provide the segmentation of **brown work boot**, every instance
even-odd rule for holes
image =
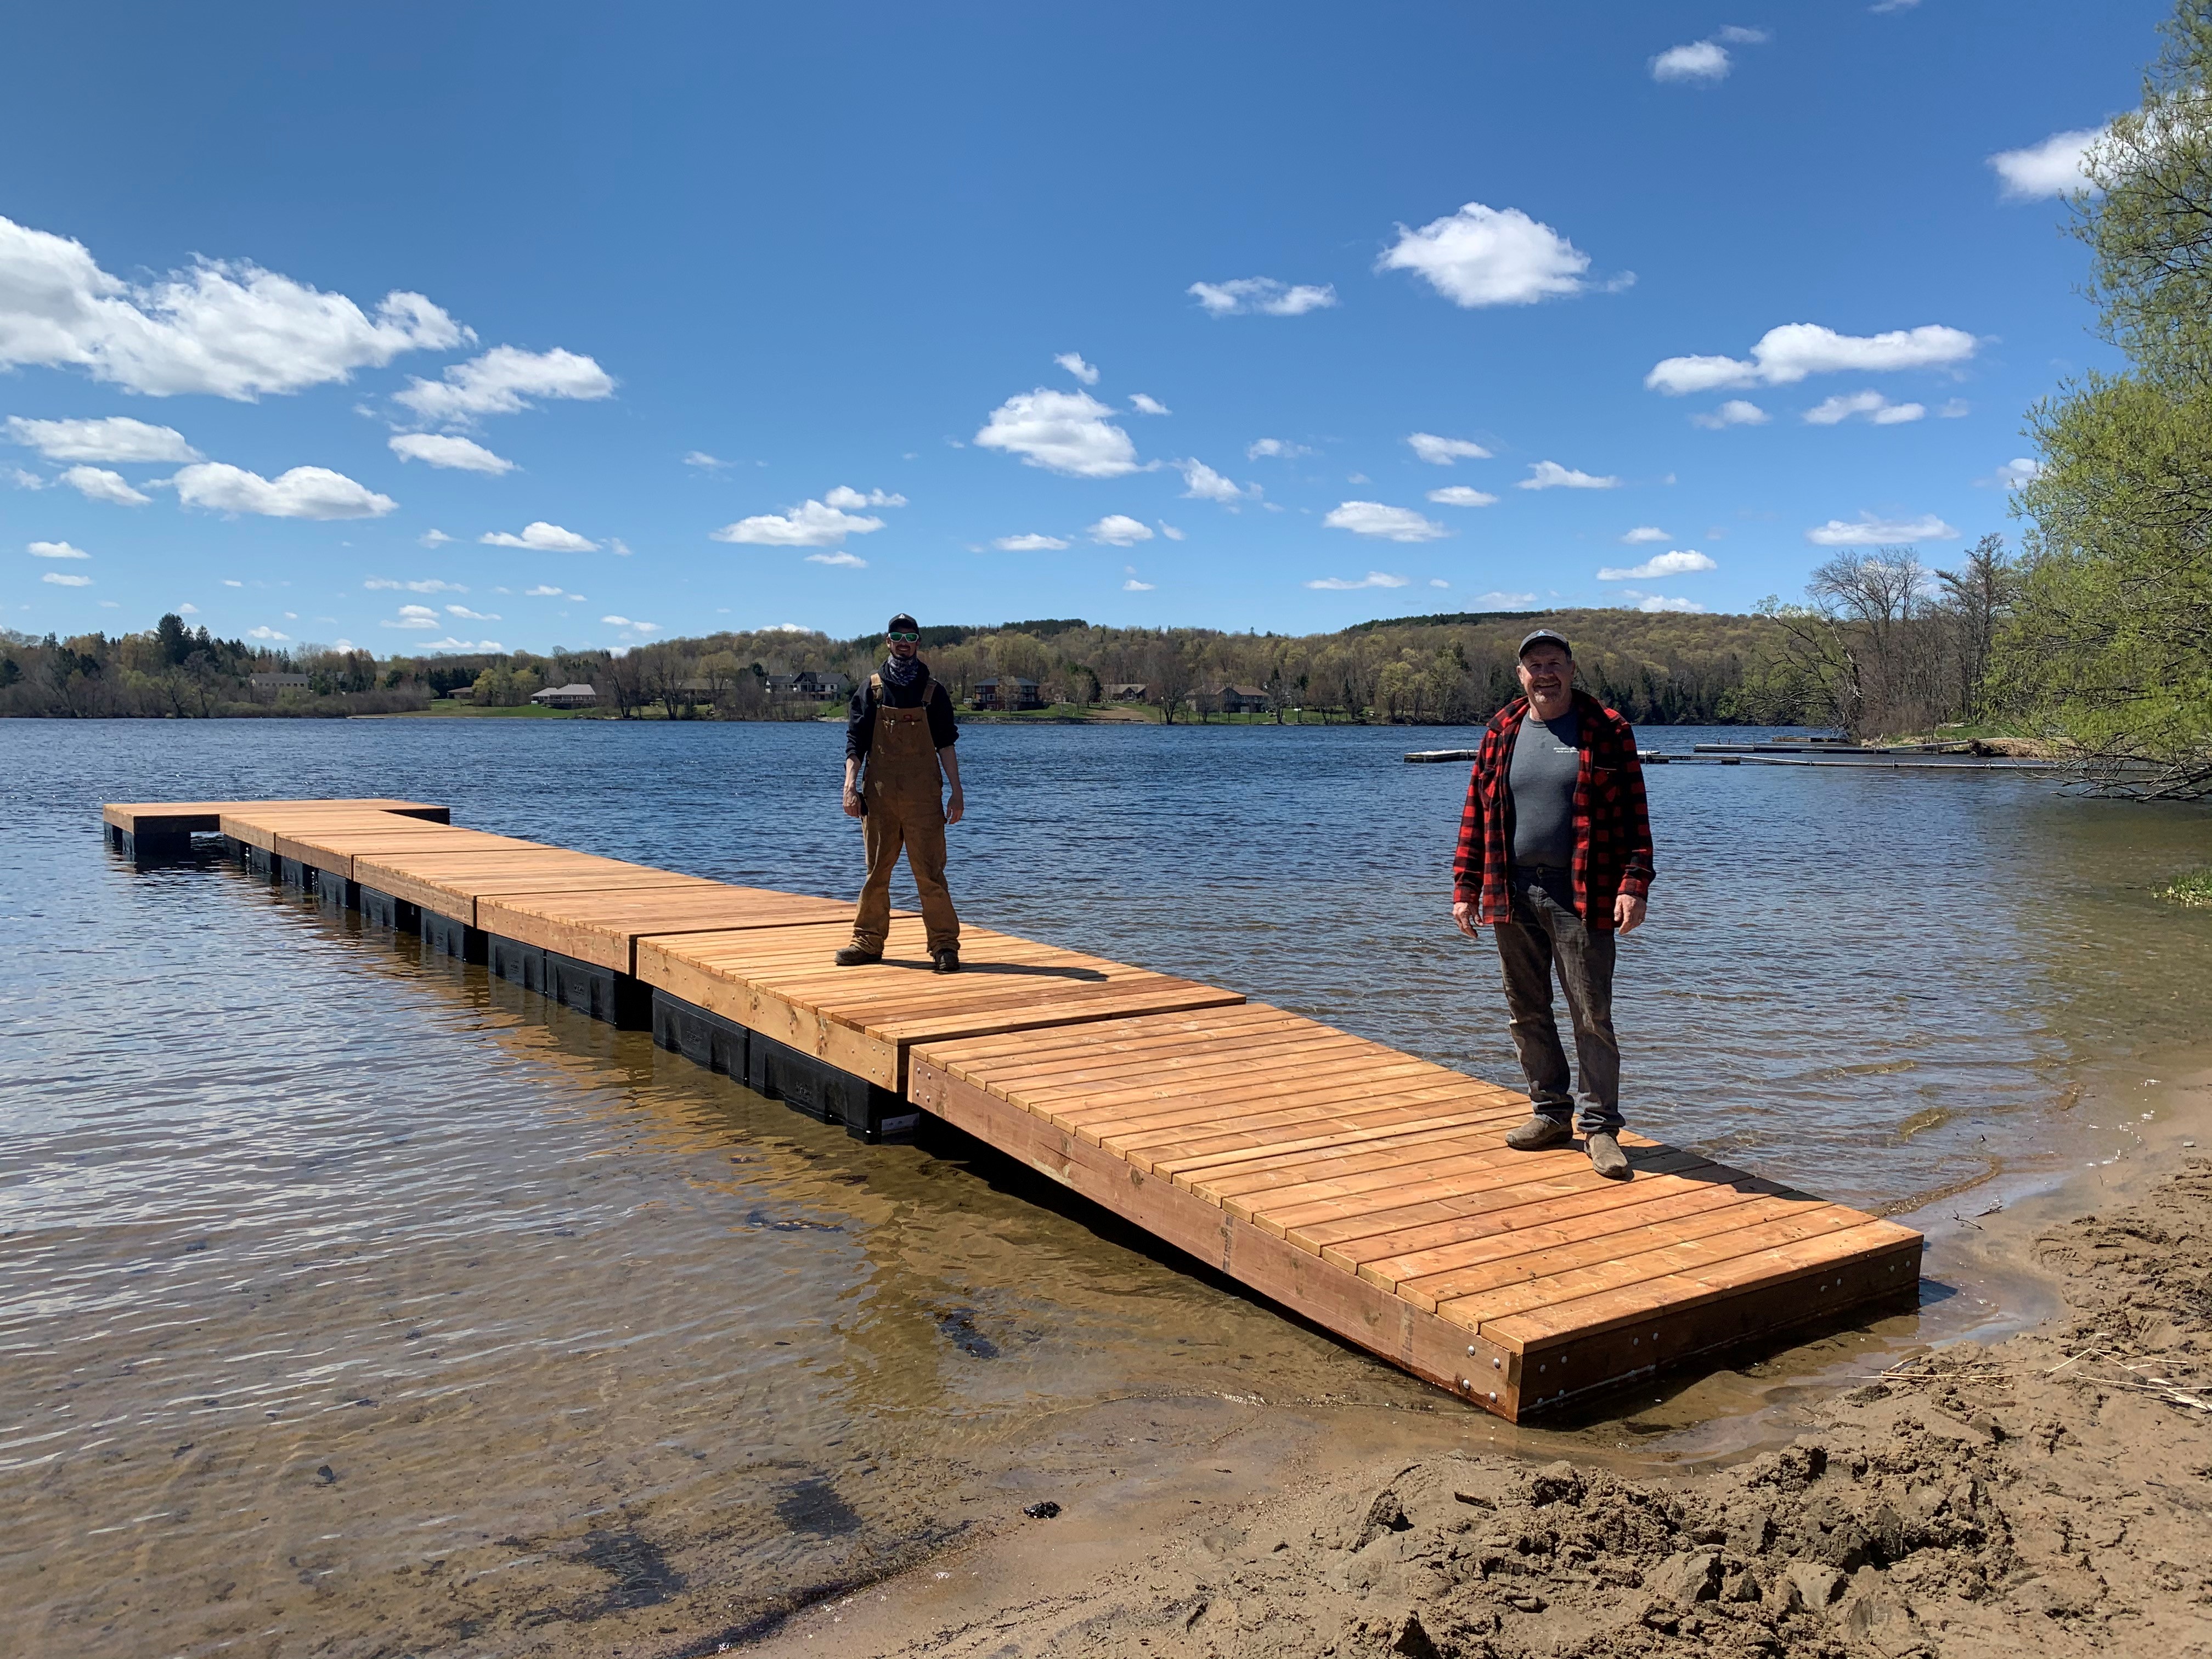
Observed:
[[[1626,1180],[1631,1178],[1632,1171],[1627,1157],[1613,1135],[1607,1132],[1597,1132],[1588,1136],[1586,1141],[1587,1151],[1594,1168],[1600,1176],[1614,1180]]]
[[[1530,1151],[1545,1150],[1565,1145],[1572,1140],[1572,1130],[1570,1125],[1536,1113],[1507,1133],[1505,1139],[1507,1146],[1516,1150]]]
[[[878,963],[882,959],[881,951],[870,951],[858,945],[851,945],[836,951],[834,958],[835,964],[842,966],[866,965]]]
[[[949,974],[959,972],[961,965],[957,948],[947,948],[933,952],[933,971],[939,974]]]

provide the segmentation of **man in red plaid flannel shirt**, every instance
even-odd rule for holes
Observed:
[[[1509,1146],[1533,1152],[1570,1145],[1577,1126],[1572,1079],[1553,1012],[1552,983],[1555,973],[1565,995],[1575,1036],[1582,1099],[1579,1124],[1595,1170],[1609,1178],[1627,1179],[1631,1167],[1618,1142],[1620,1057],[1610,1012],[1616,936],[1642,923],[1654,863],[1644,789],[1632,728],[1621,715],[1573,686],[1575,666],[1566,639],[1540,628],[1522,641],[1518,674],[1525,695],[1497,713],[1486,732],[1474,766],[1455,863],[1455,921],[1471,938],[1484,922],[1493,926],[1501,959],[1512,1035],[1528,1081],[1534,1113],[1505,1136]]]

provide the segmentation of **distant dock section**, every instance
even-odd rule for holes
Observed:
[[[1638,1135],[1621,1135],[1636,1175],[1626,1182],[1601,1179],[1578,1146],[1516,1153],[1503,1133],[1530,1111],[1527,1097],[1228,990],[978,927],[965,930],[961,974],[932,975],[919,919],[897,915],[880,964],[837,969],[830,953],[849,937],[854,907],[839,900],[755,889],[452,825],[443,806],[382,799],[122,804],[105,809],[108,845],[138,863],[222,851],[252,877],[414,940],[425,959],[455,959],[625,1029],[868,1141],[911,1139],[927,1113],[957,1127],[1337,1336],[1510,1421],[1729,1348],[1915,1300],[1923,1240],[1913,1231]]]

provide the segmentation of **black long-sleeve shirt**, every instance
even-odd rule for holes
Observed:
[[[882,675],[882,704],[896,709],[921,706],[924,684],[931,688],[927,716],[933,749],[951,748],[957,740],[957,727],[950,696],[944,686],[928,676],[926,667],[912,685],[902,688]],[[876,704],[868,678],[864,678],[856,687],[848,705],[848,758],[865,758],[872,744]]]

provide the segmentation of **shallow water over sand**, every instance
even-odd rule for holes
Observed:
[[[859,1145],[650,1047],[211,866],[133,872],[100,850],[101,799],[393,793],[450,803],[459,822],[742,882],[849,895],[859,836],[835,811],[837,727],[368,721],[0,725],[14,823],[0,869],[0,1561],[12,1613],[41,1653],[659,1651],[748,1623],[819,1584],[866,1577],[1057,1481],[1206,1462],[1206,1425],[1255,1395],[1286,1410],[1429,1410],[1433,1393],[1165,1257],[995,1160]],[[1672,768],[1650,774],[1661,874],[1650,927],[1624,947],[1620,1006],[1635,1125],[1853,1202],[1894,1210],[1990,1173],[2057,1168],[2098,1141],[2063,1113],[2085,1069],[2198,1036],[2212,1024],[2212,928],[2148,889],[2212,853],[2203,813],[2074,800],[2022,775]],[[1501,1081],[1515,1082],[1489,951],[1450,930],[1448,866],[1464,769],[1402,765],[1408,732],[1354,728],[974,728],[963,740],[972,821],[953,831],[955,890],[970,920],[1213,981]],[[1473,733],[1418,732],[1420,748],[1472,742]]]

